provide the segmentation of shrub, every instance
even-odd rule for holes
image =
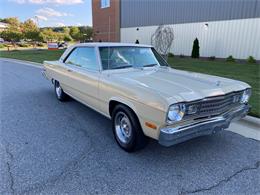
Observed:
[[[180,58],[184,58],[186,57],[182,54],[180,54]]]
[[[0,48],[4,48],[6,46],[4,44],[0,44]]]
[[[29,47],[30,45],[26,43],[18,43],[16,44],[20,47]]]
[[[170,52],[168,53],[168,57],[174,57],[174,54]]]
[[[199,44],[199,40],[196,38],[193,43],[193,47],[191,57],[194,58],[199,58],[200,56],[199,48],[200,50]]]
[[[69,42],[73,40],[71,36],[69,35],[65,35],[63,40],[66,42]]]
[[[227,57],[226,60],[228,62],[235,62],[235,60],[232,55],[231,55]]]
[[[211,56],[210,55],[209,60],[213,60],[212,61],[216,59],[216,57],[215,56]]]
[[[44,47],[45,45],[45,44],[40,42],[36,44],[38,45],[36,46],[40,47]]]
[[[254,57],[253,56],[249,56],[247,59],[247,62],[250,63],[256,63],[256,61]]]

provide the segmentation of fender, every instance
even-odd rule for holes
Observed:
[[[133,103],[129,100],[125,98],[119,97],[111,97],[109,100],[109,102],[114,101],[120,102],[120,103],[124,104],[133,110],[137,116],[138,118],[138,113],[136,108]],[[108,109],[109,111],[109,108]]]

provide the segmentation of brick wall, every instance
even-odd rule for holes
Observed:
[[[101,8],[101,0],[92,0],[92,13],[93,17],[94,41],[111,42],[120,42],[120,0],[110,0],[110,7],[105,8]]]

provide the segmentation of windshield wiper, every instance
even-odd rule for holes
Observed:
[[[143,67],[151,67],[159,65],[157,64],[146,64],[148,65],[143,65]]]
[[[126,65],[128,66],[121,66],[110,68],[113,69],[121,69],[133,67],[130,65]]]

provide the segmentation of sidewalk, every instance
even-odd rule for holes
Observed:
[[[232,122],[230,126],[227,130],[231,131],[235,133],[237,133],[243,136],[254,139],[260,141],[260,119],[254,117],[248,116],[246,116],[246,117],[240,120],[233,123]]]

